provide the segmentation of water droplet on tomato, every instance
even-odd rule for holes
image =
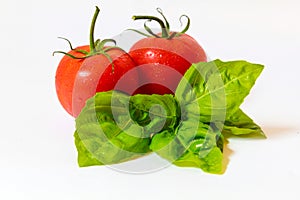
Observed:
[[[89,71],[80,71],[79,70],[78,75],[82,77],[86,77],[90,75],[92,73]]]
[[[150,58],[153,58],[154,56],[154,52],[150,51],[147,51],[146,56]]]

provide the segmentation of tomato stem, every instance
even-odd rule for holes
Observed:
[[[96,51],[95,50],[94,34],[95,24],[99,13],[100,11],[100,10],[97,5],[96,8],[92,21],[90,29],[90,51],[92,52]]]
[[[61,51],[54,51],[52,55],[57,54],[55,53],[60,53],[68,56],[74,59],[83,59],[87,57],[87,56],[80,57],[74,56],[71,54]]]
[[[70,41],[71,40],[66,39],[68,38],[61,37],[59,37],[57,38],[62,39],[68,42],[69,46],[71,50],[75,50],[74,49]]]
[[[166,28],[169,35],[170,26],[168,21],[163,13],[163,12],[161,8],[158,8],[156,9],[158,13],[162,16],[165,22]]]
[[[151,36],[151,35],[157,38],[160,38],[157,34],[153,33],[153,32],[147,25],[147,20],[144,24],[144,27],[146,31],[150,34],[150,38]]]
[[[186,26],[185,27],[180,33],[183,34],[184,33],[189,29],[190,25],[190,18],[186,15],[182,15],[179,19],[179,20],[182,26],[182,17],[186,17],[188,21],[187,22]]]
[[[187,23],[185,27],[181,32],[177,32],[177,33],[175,32],[170,35],[168,39],[172,39],[172,38],[180,36],[182,34],[183,34],[189,29],[190,25],[190,18],[186,15],[182,15],[179,19],[179,20],[181,24],[181,26],[183,25],[182,21],[182,17],[186,17],[187,19]]]
[[[61,51],[54,51],[53,54],[60,53],[68,56],[74,59],[84,59],[95,55],[99,55],[101,54],[105,56],[109,61],[112,65],[112,70],[114,73],[114,65],[113,61],[111,57],[107,52],[114,49],[118,49],[123,51],[126,52],[124,50],[119,47],[116,46],[116,41],[113,39],[106,39],[102,40],[98,39],[94,42],[94,31],[97,18],[99,14],[100,10],[98,6],[96,6],[96,9],[91,22],[89,38],[90,48],[90,52],[83,50],[79,49],[75,49],[73,48],[71,43],[68,39],[60,37],[59,38],[67,41],[71,49],[71,50],[84,54],[84,56],[80,57],[72,55],[72,54]],[[105,47],[106,42],[107,43],[110,42],[114,44],[114,46],[109,47]]]
[[[155,21],[159,23],[161,27],[162,31],[162,38],[167,38],[168,36],[168,31],[166,27],[166,26],[162,20],[157,17],[153,16],[133,16],[132,18],[133,20],[148,19],[150,21],[154,20]]]
[[[157,38],[165,38],[169,40],[170,40],[183,34],[189,29],[190,23],[190,18],[186,15],[181,15],[179,19],[181,26],[183,25],[182,20],[183,17],[187,18],[187,23],[184,29],[180,32],[176,32],[170,33],[170,26],[165,16],[160,8],[156,8],[157,12],[163,17],[163,21],[159,18],[154,16],[148,16],[144,15],[138,16],[133,16],[132,19],[134,20],[138,20],[142,19],[147,20],[144,24],[144,27],[145,29],[149,34],[144,33],[140,31],[133,29],[127,29],[134,31],[147,37],[151,37],[153,36]],[[153,20],[159,23],[162,29],[161,36],[159,36],[152,31],[146,24],[148,21],[152,21]]]

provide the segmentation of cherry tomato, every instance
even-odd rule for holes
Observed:
[[[135,30],[133,30],[147,36],[147,38],[144,38],[136,42],[130,49],[129,53],[137,65],[138,67],[140,78],[146,84],[139,88],[138,93],[152,94],[154,93],[159,94],[174,93],[180,80],[192,63],[204,62],[208,61],[206,55],[203,49],[195,39],[185,33],[188,29],[190,24],[190,20],[186,15],[180,16],[188,18],[188,23],[186,27],[183,31],[178,33],[169,31],[169,24],[165,17],[160,9],[156,9],[164,18],[165,22],[156,17],[150,16],[133,16],[134,20],[144,19],[157,21],[160,25],[163,31],[159,34],[155,34],[146,26],[146,22],[144,26],[149,34],[145,34]]]
[[[61,53],[65,54],[58,66],[55,79],[56,90],[58,98],[64,109],[72,116],[77,117],[84,106],[87,99],[93,96],[98,92],[113,90],[119,90],[131,94],[138,86],[138,72],[134,70],[136,65],[127,52],[115,46],[105,46],[107,42],[116,42],[112,39],[98,40],[95,43],[93,35],[95,22],[99,12],[99,8],[97,6],[96,9],[91,26],[90,37],[90,45],[83,46],[73,49],[71,43],[66,39],[70,43],[71,50],[67,53],[61,51],[57,51],[54,53]]]
[[[74,84],[79,68],[80,69],[82,62],[83,64],[84,59],[75,59],[67,55],[65,55],[61,60],[57,68],[56,73],[55,80],[56,92],[59,100],[64,109],[71,115],[73,115],[72,101]],[[79,49],[87,51],[90,49],[88,45],[84,46],[81,46],[72,50],[67,53],[69,54],[77,57],[81,57],[85,55],[84,54],[77,51]]]
[[[74,87],[72,93],[72,114],[76,117],[80,112],[84,106],[87,99],[95,95],[96,92],[99,92],[113,90],[117,90],[132,94],[136,88],[138,88],[139,81],[138,76],[138,72],[134,69],[136,66],[131,57],[127,53],[122,50],[118,49],[112,49],[107,51],[107,55],[99,54],[85,59],[78,71],[74,84]],[[105,56],[109,56],[111,60],[110,60]]]

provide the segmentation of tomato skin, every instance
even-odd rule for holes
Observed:
[[[106,52],[111,59],[112,63],[107,57],[102,54],[98,54],[84,59],[80,59],[79,62],[75,59],[69,58],[71,59],[69,63],[67,62],[60,67],[66,70],[59,70],[59,76],[56,77],[57,94],[61,96],[59,99],[64,99],[66,94],[68,95],[66,100],[61,102],[63,106],[71,116],[77,117],[84,106],[87,99],[93,96],[97,92],[113,90],[119,90],[129,94],[133,93],[133,90],[138,87],[138,73],[134,69],[136,65],[130,56],[122,50],[115,48]],[[70,67],[71,75],[65,73],[70,71],[66,69]],[[62,86],[68,83],[67,87]],[[117,83],[121,80],[122,78],[122,83]],[[126,73],[130,71],[130,73]]]
[[[77,73],[80,68],[81,64],[83,63],[84,59],[74,59],[69,56],[65,55],[64,55],[59,64],[56,71],[55,81],[56,91],[59,101],[65,110],[71,115],[72,115],[72,98],[74,84]],[[70,54],[77,57],[82,57],[86,55],[83,55],[85,54],[75,51],[79,49],[81,50],[90,51],[90,49],[89,45],[84,45],[86,46],[82,46],[75,48],[75,49],[68,52]]]
[[[195,39],[185,33],[172,39],[160,38],[145,38],[140,40],[133,45],[130,50],[129,53],[132,58],[138,66],[147,66],[139,69],[140,78],[149,83],[139,88],[138,93],[151,94],[173,94],[180,80],[192,63],[206,62],[207,58],[205,52]]]
[[[74,86],[73,93],[73,115],[76,117],[84,106],[87,99],[91,97],[97,92],[107,91],[112,90],[117,90],[122,91],[131,95],[138,86],[139,82],[138,72],[134,69],[136,65],[132,59],[128,54],[123,51],[119,49],[111,49],[107,53],[113,61],[112,64],[103,54],[95,55],[91,57],[85,59],[80,68],[77,74]]]

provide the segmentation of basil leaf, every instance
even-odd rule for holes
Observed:
[[[130,97],[130,105],[129,109],[131,114],[132,119],[137,123],[144,128],[145,133],[154,134],[163,130],[169,129],[173,129],[177,126],[180,115],[179,105],[173,95],[156,95],[158,94],[148,95],[138,94]]]
[[[174,133],[165,131],[155,135],[151,142],[150,148],[158,154],[178,166],[193,167],[201,168],[203,171],[211,173],[222,173],[222,161],[223,157],[222,153],[224,140],[221,131],[224,125],[223,132],[228,131],[235,133],[242,131],[246,134],[259,129],[258,125],[254,128],[253,123],[250,118],[243,113],[238,111],[240,106],[250,91],[259,75],[263,69],[263,65],[254,64],[244,61],[223,62],[219,60],[215,61],[193,64],[181,80],[176,90],[175,95],[180,105],[182,115],[180,124]]]
[[[99,161],[96,157],[95,158],[92,152],[88,150],[86,146],[96,147],[100,144],[98,143],[97,142],[97,137],[91,137],[84,140],[81,138],[79,136],[77,131],[75,131],[74,135],[75,139],[75,143],[78,153],[78,158],[77,158],[79,166],[82,167],[86,166],[99,165],[103,165],[103,163]],[[84,145],[88,143],[91,143],[88,145]]]
[[[86,105],[76,120],[75,142],[78,152],[78,162],[80,166],[86,166],[108,164],[114,164],[126,161],[145,155],[150,152],[149,145],[151,136],[156,133],[166,129],[174,130],[172,129],[178,125],[178,103],[172,95],[141,95],[129,96],[116,91],[111,92],[102,92],[98,93],[92,98],[87,101]]]
[[[182,167],[193,167],[200,168],[205,172],[215,174],[222,174],[223,172],[222,159],[223,161],[223,155],[221,151],[218,147],[213,147],[208,153],[205,157],[201,158],[196,154],[191,151],[187,151],[184,155],[174,162],[175,165]]]
[[[263,66],[258,64],[254,64],[244,61],[239,61],[223,62],[220,60],[216,60],[209,62],[201,62],[197,64],[193,64],[185,74],[178,86],[176,90],[175,95],[178,100],[189,112],[193,112],[195,107],[200,106],[200,119],[202,122],[225,121],[238,110],[244,99],[249,93],[257,78],[263,70]]]
[[[211,173],[222,173],[222,161],[223,157],[222,153],[223,145],[223,138],[220,132],[212,128],[208,125],[190,120],[181,122],[175,132],[168,131],[166,130],[153,136],[153,138],[150,145],[150,149],[155,152],[161,157],[178,166],[185,167],[194,167],[201,168],[203,171]]]
[[[236,112],[225,121],[222,132],[224,134],[229,134],[241,136],[242,135],[250,135],[253,137],[261,137],[265,138],[266,137],[263,131],[259,125],[258,125],[248,116],[240,109]]]
[[[98,93],[93,97],[87,101],[86,105],[76,120],[75,142],[78,153],[78,162],[79,166],[86,166],[108,164],[114,164],[130,160],[145,155],[150,152],[149,145],[150,139],[146,134],[141,126],[140,126],[131,119],[129,112],[129,103],[130,97],[122,93],[114,91],[109,92],[104,92]]]

